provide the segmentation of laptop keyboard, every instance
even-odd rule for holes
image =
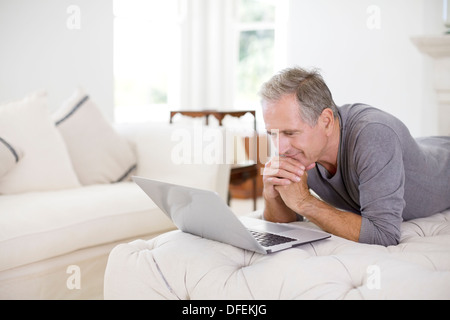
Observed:
[[[278,235],[266,232],[255,231],[253,230],[249,230],[250,232],[261,245],[265,247],[269,247],[275,245],[296,241],[296,239],[291,238]]]

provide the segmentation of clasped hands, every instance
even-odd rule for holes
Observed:
[[[280,156],[282,157],[273,157],[265,166],[263,173],[264,193],[266,200],[274,199],[281,197],[286,206],[297,213],[302,204],[311,196],[307,182],[307,171],[313,169],[316,163],[306,166],[294,158]]]

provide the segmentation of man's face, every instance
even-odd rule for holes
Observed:
[[[319,161],[321,157],[327,141],[327,137],[320,121],[313,127],[302,120],[299,109],[299,104],[294,93],[293,95],[284,95],[278,102],[263,102],[263,115],[267,132],[271,136],[280,156],[290,157],[296,159],[306,167]]]

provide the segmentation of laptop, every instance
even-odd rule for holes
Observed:
[[[264,220],[246,217],[238,218],[219,195],[212,191],[198,189],[135,176],[131,178],[173,222],[178,229],[184,232],[262,254],[267,254],[280,251],[300,245],[329,238],[330,234],[320,231],[287,224],[272,223]]]

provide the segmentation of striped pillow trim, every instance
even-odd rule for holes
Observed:
[[[67,115],[55,123],[56,127],[57,126],[66,120],[74,114],[89,98],[89,96],[87,95],[81,99],[72,109]]]
[[[121,182],[125,180],[131,173],[132,172],[137,168],[137,164],[135,164],[131,166],[119,179],[114,182],[115,183]]]
[[[0,143],[4,144],[10,151],[13,155],[15,159],[16,164],[19,160],[19,157],[15,149],[6,141],[2,138],[0,136]]]

